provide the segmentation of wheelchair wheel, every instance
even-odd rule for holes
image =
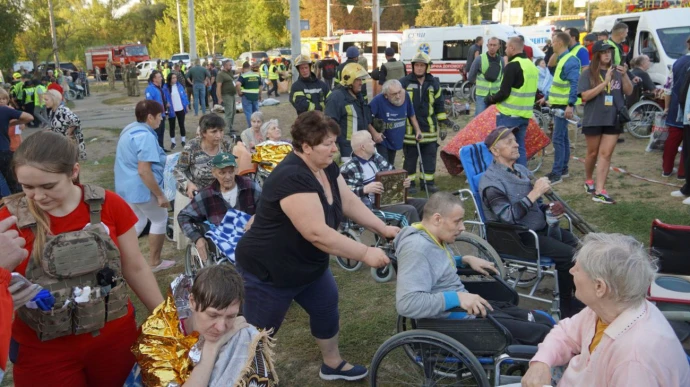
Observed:
[[[406,385],[423,386],[475,386],[486,387],[490,385],[486,374],[476,357],[464,346],[456,340],[438,332],[423,330],[413,330],[397,334],[386,341],[377,351],[373,358],[370,368],[369,382],[372,387],[381,387]],[[414,354],[414,360],[410,361],[407,350]]]
[[[545,149],[541,149],[530,159],[528,160],[527,167],[532,173],[537,172],[540,168],[542,166],[545,154]]]
[[[381,268],[371,268],[371,274],[375,281],[380,283],[384,283],[388,282],[392,279],[394,275],[394,270],[391,262],[389,264]]]
[[[196,247],[191,243],[186,247],[185,260],[185,274],[192,277],[195,277],[198,271],[204,267],[204,264],[200,257],[199,253]]]
[[[637,138],[648,138],[651,136],[652,126],[654,121],[655,113],[660,112],[663,110],[656,102],[645,100],[641,100],[633,105],[629,110],[631,121],[626,124],[626,128],[630,134]]]
[[[397,321],[396,329],[398,334],[399,333],[409,331],[415,329],[416,329],[416,323],[414,319],[410,319],[406,317],[399,315]]]
[[[480,237],[469,232],[463,232],[458,236],[457,236],[455,241],[450,247],[455,256],[471,255],[488,261],[494,264],[498,271],[501,278],[505,278],[505,267],[499,255],[490,244]]]
[[[548,134],[549,125],[549,121],[547,117],[547,115],[543,114],[541,111],[537,110],[533,110],[533,117],[536,122],[543,132]]]
[[[520,270],[523,270],[522,267],[517,264],[507,264],[506,272],[507,274],[507,278],[509,283],[515,283],[516,281],[516,286],[522,288],[531,288],[537,280],[537,274],[533,272],[524,270],[520,276]],[[516,280],[520,277],[519,281]]]
[[[363,264],[362,262],[343,257],[336,256],[336,261],[341,268],[347,271],[352,272],[357,271],[361,268]],[[345,236],[360,243],[360,239],[356,233],[349,229],[347,230],[341,230],[340,233]]]

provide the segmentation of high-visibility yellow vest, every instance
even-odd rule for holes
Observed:
[[[44,102],[42,98],[40,97],[47,92],[47,88],[46,87],[42,85],[37,85],[39,86],[36,86],[34,95],[35,99],[34,98],[34,103],[36,107],[42,107],[44,106]]]
[[[170,73],[170,69],[167,67],[165,67],[162,72],[163,78],[163,82],[167,82],[167,78]]]
[[[479,96],[484,97],[488,95],[497,93],[500,87],[502,81],[503,73],[503,65],[502,58],[499,57],[499,65],[501,69],[498,78],[494,82],[490,82],[484,78],[484,73],[489,69],[489,59],[487,53],[480,54],[481,64],[481,72],[477,74],[476,83],[476,95]]]
[[[266,79],[268,78],[268,67],[270,67],[266,64],[261,64],[260,69],[260,74],[261,78]]]
[[[529,59],[520,57],[514,57],[510,62],[517,62],[521,67],[523,75],[523,85],[519,88],[512,88],[509,97],[505,100],[498,103],[497,108],[500,113],[510,116],[515,116],[529,119],[533,115],[532,111],[537,90],[538,78],[539,73],[535,65]]]
[[[23,89],[24,93],[24,104],[34,103],[34,97],[35,89],[32,85],[31,87],[26,87]]]
[[[269,68],[269,76],[268,76],[270,80],[275,80],[279,79],[279,75],[276,71],[275,73],[276,66],[275,65],[271,65]]]
[[[246,80],[241,86],[242,93],[247,94],[253,94],[258,95],[260,91],[260,75],[254,72],[250,71],[249,72],[242,74],[242,78]]]
[[[563,57],[559,59],[554,75],[552,84],[549,93],[548,101],[552,105],[567,105],[568,103],[570,92],[570,83],[561,79],[562,70],[568,58],[576,56],[572,52],[568,52]],[[581,100],[579,97],[576,104],[581,104]]]
[[[622,55],[622,53],[617,44],[610,39],[606,42],[610,45],[614,47],[614,59],[613,64],[616,65],[621,65]]]

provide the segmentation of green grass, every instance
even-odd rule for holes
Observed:
[[[122,96],[120,97],[110,98],[102,100],[101,102],[106,105],[120,105],[129,104],[131,103],[130,98],[131,97],[126,96]]]

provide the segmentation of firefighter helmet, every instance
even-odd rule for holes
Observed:
[[[430,57],[425,53],[421,52],[419,52],[412,58],[411,62],[414,70],[414,63],[423,63],[427,65],[427,73],[429,73],[431,69],[432,62]]]
[[[366,79],[370,77],[367,71],[360,65],[356,63],[348,63],[343,69],[341,73],[341,77],[340,84],[345,87],[348,87],[352,85],[356,79]]]
[[[313,63],[312,62],[309,56],[305,55],[300,55],[295,58],[295,66],[297,67],[303,64],[307,64],[311,65]]]

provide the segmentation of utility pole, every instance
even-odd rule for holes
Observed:
[[[56,33],[55,23],[52,0],[48,0],[49,12],[49,18],[51,31],[52,45],[53,55],[55,63],[55,67],[56,71],[60,68],[60,64],[58,52],[57,38]]]
[[[179,41],[179,47],[180,53],[184,52],[184,48],[183,37],[182,28],[181,17],[180,4],[179,0],[176,0],[177,14],[178,33]]]
[[[331,25],[331,0],[327,0],[327,37],[331,37],[332,26]]]
[[[508,14],[507,23],[505,24],[511,25],[511,14],[512,4],[512,0],[508,0]]]
[[[545,17],[548,17],[549,15],[549,8],[550,0],[546,0],[546,8]]]
[[[561,16],[562,14],[562,0],[559,0],[559,12],[558,16]]]
[[[378,35],[380,20],[379,12],[380,4],[379,0],[372,0],[372,69],[376,69],[378,66]],[[376,96],[378,91],[378,85],[376,81],[372,81],[372,97]],[[366,80],[365,82],[362,87],[366,87]],[[364,69],[367,71],[369,69]]]
[[[194,4],[194,0],[188,0],[188,22],[189,34],[190,62],[191,62],[197,59],[197,49],[195,29],[195,21]],[[190,66],[194,64],[190,63]]]
[[[467,0],[468,2],[468,11],[467,26],[472,25],[471,20],[471,1],[473,0]]]
[[[289,7],[290,5],[290,23],[291,45],[291,54],[293,66],[292,67],[292,72],[293,80],[297,80],[299,75],[297,69],[294,65],[296,57],[301,54],[301,34],[299,0],[290,0]]]
[[[587,32],[591,31],[591,9],[590,4],[591,6],[591,0],[587,0],[587,9],[586,24],[586,28]]]

